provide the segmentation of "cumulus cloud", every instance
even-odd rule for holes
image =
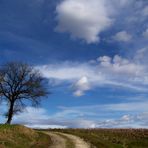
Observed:
[[[132,38],[132,36],[130,34],[125,31],[122,31],[117,33],[112,37],[113,39],[114,40],[121,42],[129,42]]]
[[[104,0],[64,0],[59,4],[57,5],[56,10],[57,16],[56,18],[58,22],[58,24],[56,28],[56,31],[61,32],[67,32],[71,34],[72,38],[79,38],[86,41],[88,43],[94,43],[99,41],[99,34],[103,31],[107,29],[112,23],[112,18],[110,17],[110,13]]]
[[[79,97],[80,96],[84,95],[84,92],[90,89],[90,85],[87,77],[83,76],[83,77],[79,79],[81,80],[79,80],[75,83],[73,87],[74,87],[75,91],[74,90],[74,95]]]
[[[88,43],[95,43],[99,42],[99,41],[102,37],[104,42],[108,38],[102,33],[108,30],[112,32],[110,29],[121,29],[124,31],[119,32],[113,36],[113,33],[112,35],[114,40],[122,42],[127,42],[129,41],[136,36],[137,36],[136,27],[134,24],[138,24],[136,25],[141,26],[146,23],[146,19],[148,14],[148,9],[146,1],[140,0],[141,1],[129,0],[131,1],[125,0],[109,0],[111,1],[105,0],[62,0],[61,2],[57,4],[56,11],[56,17],[57,25],[55,29],[58,32],[64,33],[68,33],[70,34],[72,38],[77,38],[82,40]],[[124,30],[130,30],[131,28],[131,34],[130,34]],[[133,28],[129,27],[131,26],[135,28]],[[134,33],[132,30],[135,30]],[[121,24],[121,20],[122,18],[122,22]]]
[[[99,58],[100,64],[104,69],[105,67],[107,71],[108,70],[112,71],[117,74],[123,74],[136,76],[137,75],[142,75],[140,74],[144,71],[144,67],[142,65],[138,64],[135,63],[130,61],[127,59],[120,57],[122,56],[116,55],[115,55],[113,59],[112,60],[111,62],[111,58],[107,56],[101,57]]]

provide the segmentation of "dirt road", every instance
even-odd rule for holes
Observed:
[[[67,134],[62,134],[65,136],[71,140],[72,140],[75,146],[75,148],[90,148],[90,144],[86,143],[84,140],[79,137],[73,135]]]
[[[65,139],[57,134],[55,133],[50,132],[46,132],[46,135],[47,133],[50,137],[52,142],[52,145],[48,148],[66,148],[66,139]]]
[[[51,137],[52,143],[52,145],[48,148],[90,148],[90,144],[86,143],[84,140],[79,137],[73,135],[62,133],[50,132],[46,132],[46,134],[47,134]],[[69,142],[70,144],[69,146],[67,145]]]

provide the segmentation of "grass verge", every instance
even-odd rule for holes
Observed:
[[[34,130],[21,125],[0,125],[0,148],[47,148],[51,144],[51,140],[49,136],[41,132],[37,131]]]

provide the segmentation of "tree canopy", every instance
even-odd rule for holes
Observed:
[[[7,124],[10,124],[13,116],[16,113],[22,111],[22,109],[26,106],[28,101],[34,106],[38,106],[40,103],[42,98],[48,95],[49,93],[47,87],[46,79],[40,74],[40,72],[31,66],[25,63],[19,62],[10,62],[5,64],[0,67],[0,100],[6,102],[8,106],[8,112],[6,113],[7,119]]]

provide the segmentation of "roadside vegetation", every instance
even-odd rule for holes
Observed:
[[[51,144],[51,140],[49,136],[41,132],[33,130],[33,129],[28,128],[24,126],[18,125],[13,125],[3,124],[5,125],[0,125],[0,148],[47,148]]]
[[[51,131],[53,131],[66,133],[71,134],[78,136],[82,138],[93,145],[92,147],[95,146],[98,148],[148,148],[148,129],[55,129]]]

